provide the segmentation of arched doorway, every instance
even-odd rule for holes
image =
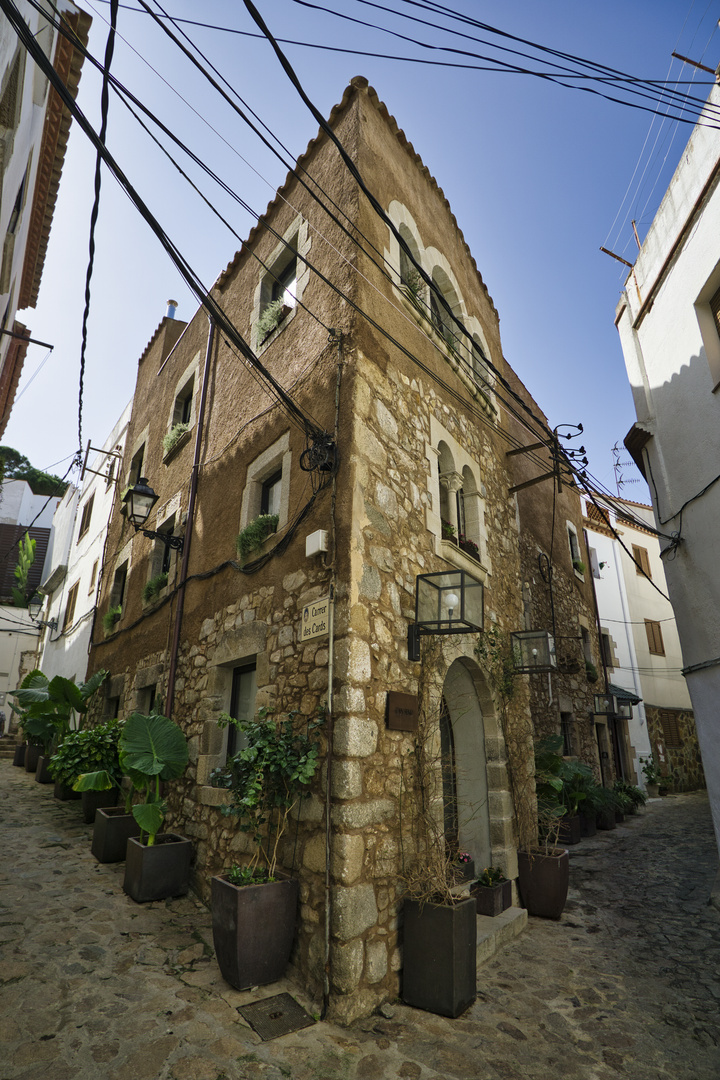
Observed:
[[[472,661],[461,658],[453,661],[445,677],[441,702],[440,729],[441,747],[443,755],[443,797],[446,840],[460,850],[469,852],[475,860],[476,868],[492,864],[484,722],[474,676],[479,677],[479,671]]]

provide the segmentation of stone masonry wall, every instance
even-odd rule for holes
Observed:
[[[660,765],[665,777],[662,783],[671,791],[679,792],[705,789],[706,784],[693,713],[689,710],[662,710],[646,703],[645,708],[648,727],[648,733],[655,758],[659,763],[658,744],[662,745],[666,760],[666,766]],[[671,712],[677,728],[681,745],[677,747],[669,745],[661,718],[662,712]]]

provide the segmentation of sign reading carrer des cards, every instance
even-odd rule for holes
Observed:
[[[304,606],[302,614],[301,641],[303,642],[313,638],[324,636],[329,633],[330,608],[330,597],[326,597]]]

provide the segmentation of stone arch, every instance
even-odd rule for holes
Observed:
[[[461,646],[448,641],[442,646],[447,665],[441,691],[437,699],[437,716],[444,698],[451,721],[455,758],[455,778],[459,849],[470,852],[478,868],[491,864],[501,866],[508,878],[517,875],[517,859],[513,825],[513,811],[507,774],[505,741],[491,692],[484,675],[474,659],[463,654]]]

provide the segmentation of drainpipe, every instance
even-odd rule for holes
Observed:
[[[209,315],[209,327],[200,404],[197,425],[194,455],[191,477],[183,551],[177,600],[177,608],[171,650],[168,678],[167,697],[165,709],[167,716],[172,717],[174,702],[175,683],[180,636],[184,608],[185,588],[189,563],[198,480],[205,411],[211,364],[211,358],[215,332],[215,323]]]
[[[331,533],[332,553],[329,616],[327,715],[326,720],[327,753],[326,758],[325,851],[326,860],[325,879],[324,972],[322,1019],[328,1014],[330,987],[329,981],[330,969],[331,889],[331,785],[333,754],[334,693],[334,611],[336,576],[336,556],[337,552],[336,521],[337,468],[332,479],[331,502]],[[338,364],[336,382],[334,439],[336,455],[338,446],[340,393],[342,373],[342,333],[334,329],[330,336],[330,341],[337,340]]]

